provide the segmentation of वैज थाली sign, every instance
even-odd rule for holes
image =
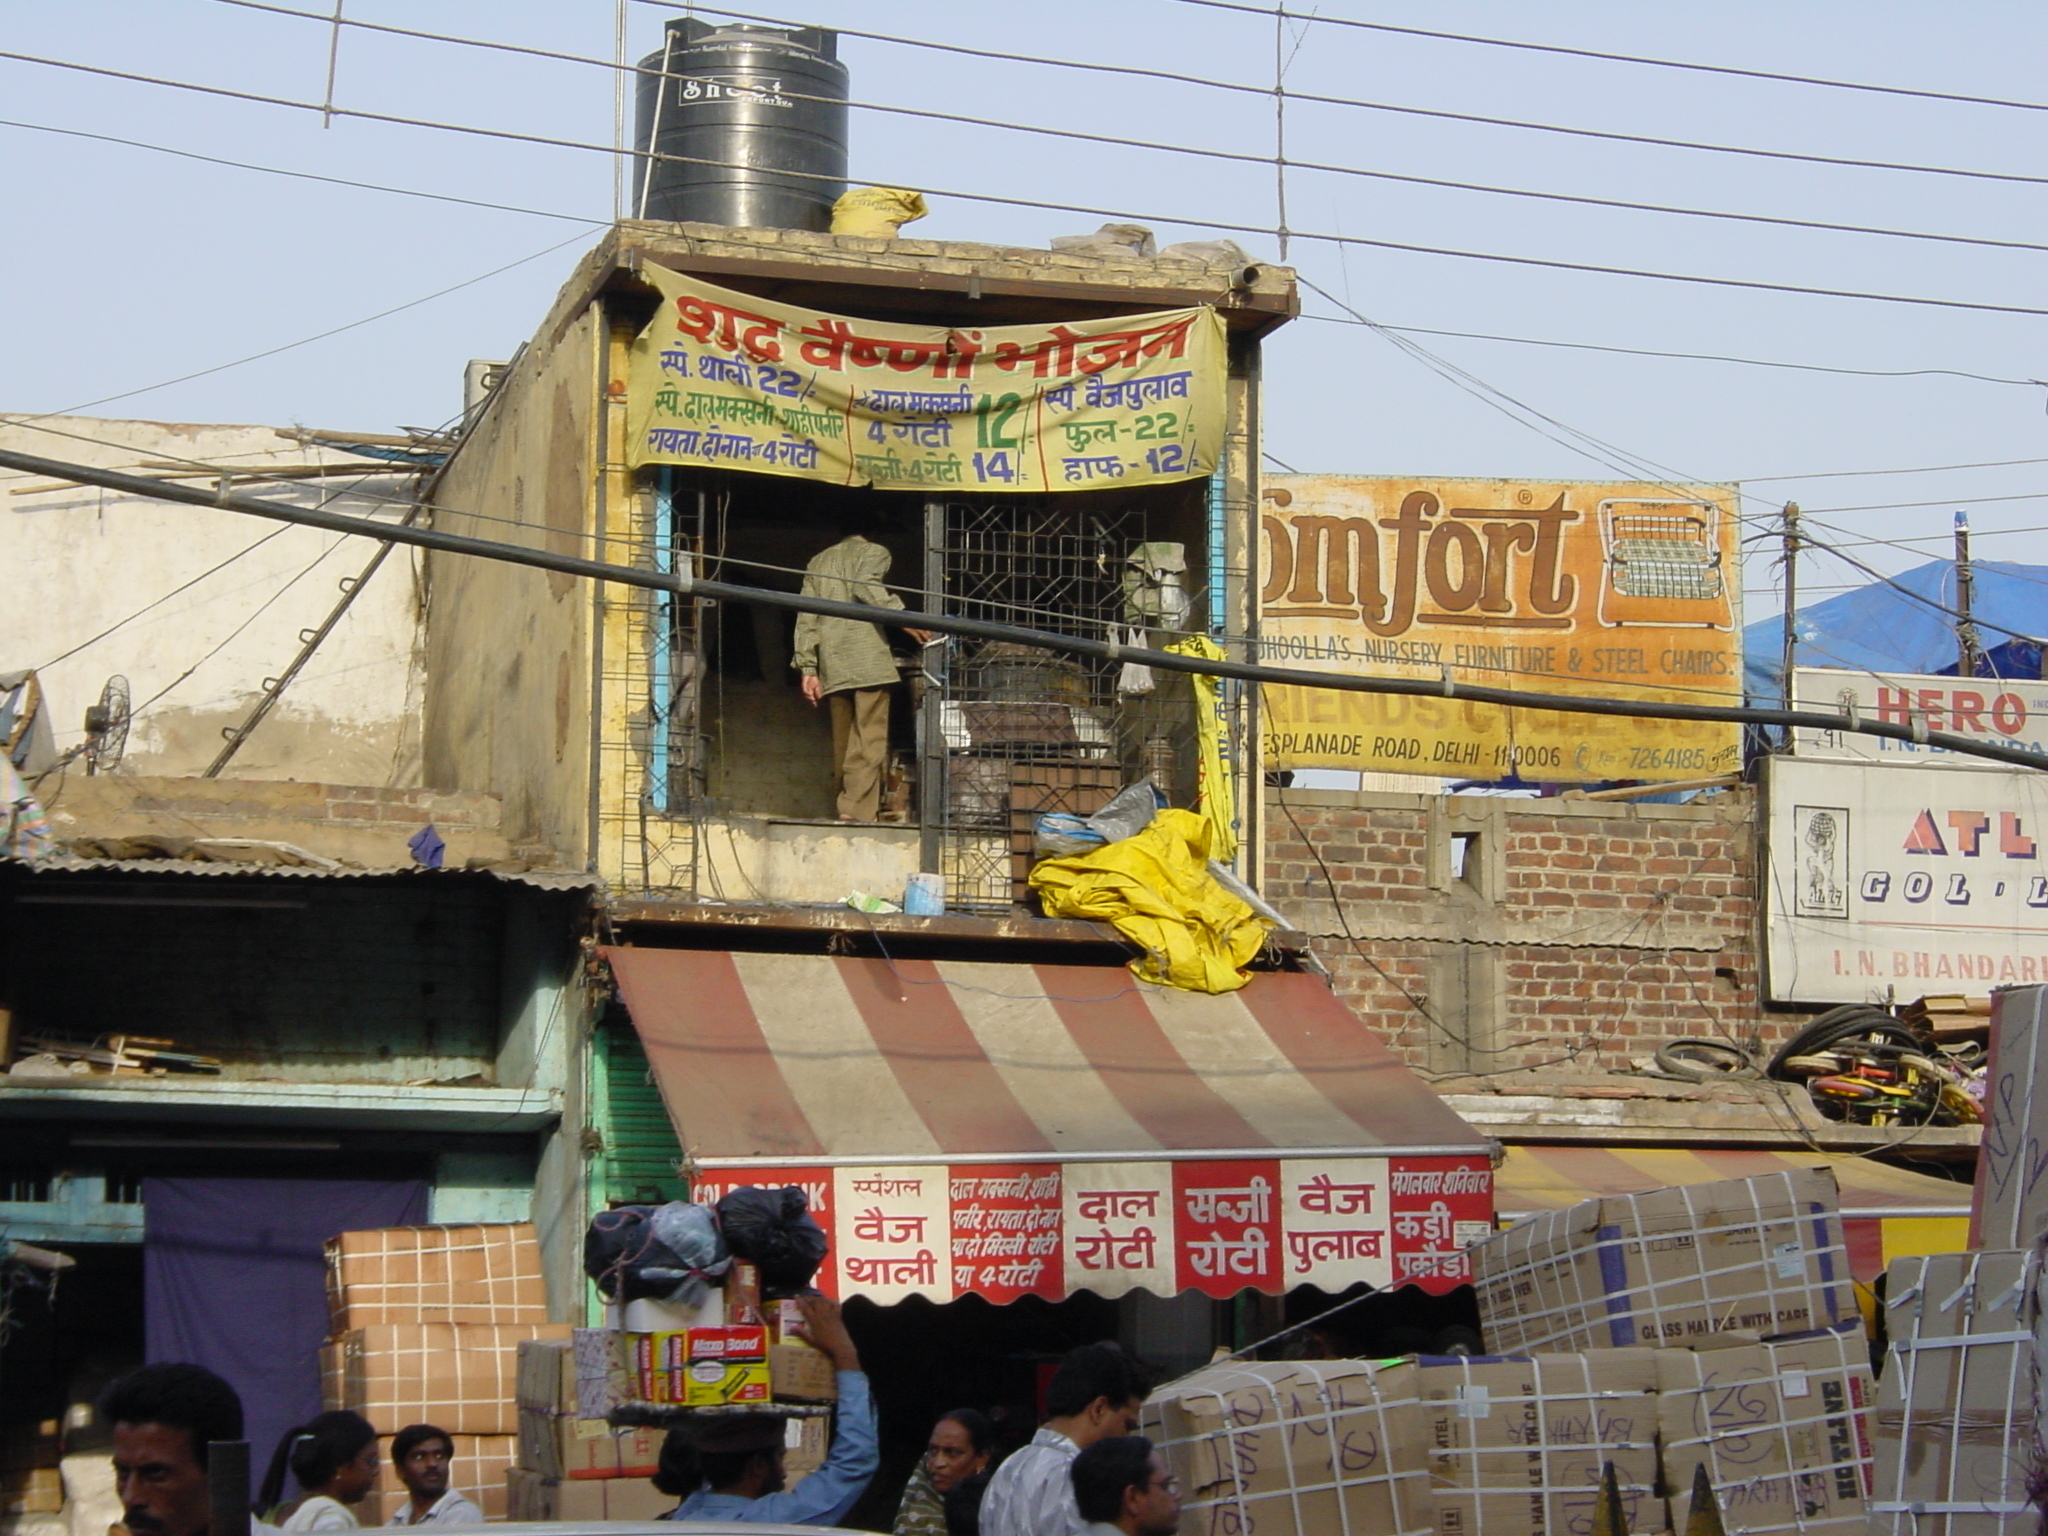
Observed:
[[[631,348],[628,394],[629,463],[729,468],[889,490],[971,487],[1013,493],[1113,489],[1206,477],[1216,466],[1223,432],[1226,343],[1222,319],[1208,306],[1082,322],[969,329],[902,325],[842,317],[754,298],[650,265],[644,273],[663,293],[663,303]]]

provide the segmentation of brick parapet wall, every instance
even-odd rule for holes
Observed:
[[[1578,801],[1290,791],[1268,797],[1265,895],[1313,937],[1340,993],[1406,1061],[1444,1072],[1502,1072],[1554,1066],[1586,1071],[1625,1067],[1671,1037],[1706,1036],[1774,1046],[1803,1024],[1807,1014],[1764,1011],[1760,1003],[1754,802],[1745,790],[1684,806]],[[1457,851],[1466,856],[1463,876],[1452,873]]]

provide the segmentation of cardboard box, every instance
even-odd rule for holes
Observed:
[[[1428,1468],[1423,1457],[1416,1368],[1412,1363],[1336,1360],[1283,1363],[1236,1363],[1204,1369],[1160,1389],[1144,1406],[1141,1431],[1159,1444],[1183,1487],[1182,1536],[1335,1536],[1368,1531],[1374,1536],[1428,1536],[1434,1529]]]
[[[547,1303],[535,1230],[530,1223],[420,1226],[342,1233],[326,1243],[328,1296],[333,1330],[338,1333],[369,1326],[430,1322],[521,1324],[548,1322]]]
[[[530,1522],[551,1521],[556,1518],[552,1487],[537,1471],[516,1466],[505,1471],[507,1519],[513,1522]]]
[[[1489,1348],[1500,1355],[1629,1346],[1690,1347],[1830,1328],[1857,1315],[1832,1171],[1817,1168],[1598,1199],[1528,1218],[1468,1249]]]
[[[450,1471],[450,1486],[478,1504],[490,1521],[507,1519],[508,1475],[517,1453],[517,1435],[451,1433],[454,1453]],[[380,1466],[377,1487],[357,1512],[358,1519],[365,1527],[384,1524],[409,1497],[397,1475],[391,1456],[392,1436],[379,1438]],[[395,1420],[399,1427],[413,1420]]]
[[[1727,1348],[1660,1351],[1659,1372],[1664,1395],[1660,1410],[1664,1474],[1677,1515],[1699,1465],[1707,1466],[1728,1536],[1796,1531],[1831,1536],[1865,1536],[1873,1471],[1869,1416],[1874,1394],[1866,1337],[1859,1322],[1834,1330]]]
[[[2036,1360],[2029,1325],[2029,1297],[2038,1284],[2041,1269],[2034,1251],[1993,1251],[1899,1259],[1887,1271],[1885,1316],[1890,1340],[1874,1418],[1874,1488],[1871,1523],[1874,1536],[2033,1536],[2039,1513],[2025,1501],[2029,1453],[2035,1434]]]
[[[664,1430],[652,1428],[616,1429],[606,1421],[579,1418],[569,1414],[545,1414],[533,1409],[520,1409],[519,1465],[551,1481],[569,1481],[624,1476],[651,1477],[657,1467]]]
[[[515,1401],[518,1407],[552,1413],[572,1412],[576,1407],[577,1385],[575,1363],[570,1340],[565,1338],[523,1340],[518,1344]]]
[[[2048,1137],[2048,1037],[2048,985],[1999,988],[1993,993],[1985,1103],[1987,1119],[1980,1148],[1972,1206],[1970,1242],[1972,1249],[2015,1250],[2032,1248],[2048,1230],[2048,1178],[2041,1150]]]
[[[1438,1536],[1582,1536],[1591,1531],[1605,1463],[1614,1464],[1626,1530],[1651,1531],[1665,1524],[1658,1476],[1659,1350],[1619,1349],[1513,1359],[1423,1360],[1415,1368]]]
[[[829,1357],[811,1345],[795,1342],[770,1345],[768,1360],[772,1396],[778,1400],[825,1402],[836,1401],[838,1394],[836,1372]]]
[[[326,1407],[354,1409],[376,1425],[398,1427],[413,1423],[430,1423],[459,1434],[517,1436],[517,1344],[531,1338],[567,1339],[567,1325],[544,1324],[507,1325],[427,1323],[383,1325],[353,1330],[323,1349],[323,1392]]]
[[[571,1331],[571,1349],[576,1382],[574,1412],[581,1418],[606,1418],[623,1405],[639,1399],[633,1335],[613,1329],[578,1329]]]
[[[758,1326],[701,1328],[632,1336],[638,1397],[643,1402],[706,1407],[737,1402],[765,1402],[770,1398],[765,1327]]]
[[[832,1421],[828,1416],[789,1418],[785,1422],[785,1441],[784,1466],[787,1479],[792,1483],[822,1465],[829,1451]],[[658,1456],[659,1445],[657,1440],[656,1451]]]

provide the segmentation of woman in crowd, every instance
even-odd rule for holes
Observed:
[[[904,1492],[892,1536],[947,1536],[947,1495],[961,1483],[989,1471],[993,1450],[993,1427],[987,1418],[976,1410],[964,1408],[951,1411],[937,1421],[931,1433],[926,1452]]]
[[[357,1529],[359,1523],[353,1510],[375,1487],[380,1461],[375,1431],[367,1420],[348,1410],[324,1412],[302,1426],[286,1431],[274,1452],[256,1506],[270,1513],[263,1517],[289,1534]],[[281,1505],[287,1466],[302,1491],[302,1498]]]

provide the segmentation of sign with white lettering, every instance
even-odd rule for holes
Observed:
[[[1395,696],[1269,686],[1265,690],[1265,749],[1269,767],[1330,767],[1487,780],[1517,775],[1530,781],[1675,780],[1720,774],[1740,766],[1739,727],[1725,723],[1651,720],[1505,708],[1457,698],[1458,684],[1601,698],[1720,704],[1741,703],[1739,566],[1733,492],[1727,487],[1300,476],[1267,478],[1259,548],[1261,587],[1259,661],[1304,670],[1428,679],[1442,696]]]
[[[1193,1290],[1222,1300],[1249,1289],[1277,1295],[1303,1283],[1334,1291],[1362,1281],[1379,1287],[1412,1283],[1438,1295],[1471,1281],[1465,1249],[1492,1230],[1492,1168],[1485,1155],[1401,1158],[1207,1159],[719,1170],[696,1175],[692,1198],[711,1203],[741,1184],[803,1187],[830,1247],[815,1284],[826,1294],[891,1302],[915,1295],[942,1302],[973,1294],[999,1304],[1031,1295],[1054,1301],[1082,1289],[1112,1299],[1138,1287],[1162,1296]]]
[[[2048,876],[2036,838],[2048,822],[2048,775],[2022,770],[1963,770],[1946,765],[1827,762],[1778,757],[1766,759],[1768,990],[1772,1000],[1815,1003],[1879,1002],[1939,992],[1988,994],[1996,986],[2048,980]]]
[[[2048,753],[2048,684],[2038,680],[2007,680],[1925,675],[1884,675],[1836,669],[1798,668],[1794,672],[1794,701],[1798,709],[1850,715],[1862,719],[1968,736],[1987,743]],[[1990,762],[1922,743],[1854,732],[1799,728],[1794,731],[1794,753],[1803,757],[1988,767]]]

